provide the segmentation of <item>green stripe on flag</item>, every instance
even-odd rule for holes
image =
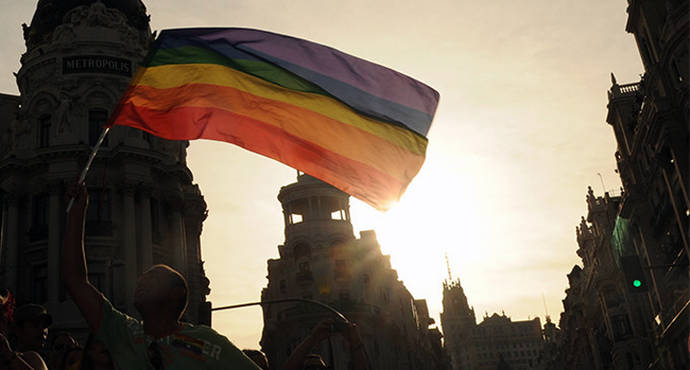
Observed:
[[[231,59],[225,57],[212,50],[190,46],[183,47],[157,50],[146,65],[148,67],[176,64],[216,64],[221,65],[255,76],[272,83],[292,90],[329,96],[329,94],[316,85],[298,76],[275,65],[267,62],[253,60]]]

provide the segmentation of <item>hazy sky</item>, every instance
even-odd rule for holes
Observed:
[[[614,71],[620,83],[637,81],[642,70],[633,37],[625,32],[627,1],[501,0],[483,2],[462,0],[396,1],[251,0],[233,1],[145,0],[153,29],[204,26],[232,26],[257,28],[309,39],[384,65],[421,80],[441,92],[441,101],[430,133],[426,163],[395,209],[383,214],[353,199],[352,218],[356,230],[376,229],[384,253],[391,254],[393,266],[415,298],[425,298],[436,321],[441,308],[442,282],[447,276],[444,253],[448,253],[453,276],[459,278],[478,317],[503,310],[515,320],[544,315],[543,294],[551,316],[557,321],[570,269],[577,262],[575,228],[586,211],[585,195],[588,184],[602,194],[601,174],[607,190],[617,190],[620,183],[614,171],[615,139],[605,120],[609,74]],[[276,197],[281,186],[295,181],[295,171],[277,162],[224,143],[196,141],[189,148],[188,163],[208,203],[209,213],[202,233],[202,253],[212,290],[210,298],[215,307],[257,300],[267,283],[266,259],[278,257],[277,246],[284,241],[282,211]],[[19,24],[30,21],[37,1],[0,0],[0,93],[18,93],[12,72],[19,69],[19,56],[25,49]],[[257,307],[214,313],[214,327],[242,347],[257,348],[262,328],[261,310]]]

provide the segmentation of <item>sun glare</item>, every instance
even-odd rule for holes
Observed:
[[[482,271],[482,265],[491,260],[492,248],[481,248],[487,241],[482,235],[486,235],[486,217],[482,214],[478,202],[480,190],[471,188],[467,181],[461,181],[452,177],[472,177],[469,172],[450,174],[444,171],[435,171],[435,166],[429,165],[412,183],[400,202],[386,212],[380,212],[353,198],[352,202],[353,224],[357,231],[371,229],[375,230],[383,253],[391,255],[392,267],[398,271],[399,277],[416,298],[426,298],[433,315],[437,315],[440,310],[442,287],[442,281],[448,277],[445,259],[445,253],[449,256],[450,264],[455,278],[461,270],[465,274],[475,274]],[[456,188],[457,184],[467,184],[468,188]]]

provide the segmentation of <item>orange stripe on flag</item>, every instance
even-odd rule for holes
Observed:
[[[388,174],[368,165],[336,153],[285,131],[280,128],[243,115],[212,107],[177,107],[161,111],[145,107],[138,107],[131,103],[126,103],[120,106],[122,110],[118,120],[115,124],[138,128],[167,139],[184,140],[201,138],[229,142],[279,161],[325,181],[339,189],[379,208],[386,209],[402,195],[408,182],[403,182]],[[407,172],[403,169],[390,169],[394,172]]]
[[[137,106],[157,111],[168,111],[173,107],[213,108],[231,112],[238,115],[252,118],[265,124],[271,125],[288,134],[319,146],[331,152],[367,165],[396,178],[403,182],[411,181],[423,164],[424,156],[413,153],[389,141],[382,137],[307,109],[282,102],[261,97],[230,87],[202,84],[192,84],[181,87],[162,89],[145,86],[137,86],[133,88],[132,95],[126,100]],[[176,130],[176,127],[162,127],[157,135],[164,134],[166,130]],[[232,122],[226,122],[229,132],[233,132]]]

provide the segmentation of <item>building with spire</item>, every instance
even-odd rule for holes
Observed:
[[[470,361],[469,355],[470,349],[466,345],[470,338],[476,323],[476,319],[474,308],[470,308],[467,298],[460,283],[460,279],[452,280],[449,272],[449,279],[443,283],[443,311],[441,314],[441,323],[445,338],[444,342],[450,358],[453,370],[468,368]]]
[[[430,326],[435,322],[430,318],[425,300],[415,300],[391,267],[390,256],[382,254],[374,230],[362,231],[359,238],[354,237],[349,210],[349,195],[306,174],[298,174],[296,182],[281,188],[278,198],[282,205],[285,225],[285,242],[278,246],[279,258],[268,260],[268,285],[262,292],[262,301],[292,298],[301,298],[319,301],[334,307],[358,325],[372,368],[379,370],[444,370],[440,331]],[[263,306],[264,324],[261,345],[273,369],[283,364],[290,354],[322,319],[332,318],[332,314],[317,306],[305,303],[282,303]],[[322,356],[332,370],[349,369],[350,354],[347,346],[340,336],[334,336],[312,350]]]
[[[0,214],[2,222],[0,237],[0,281],[15,293],[19,303],[30,302],[44,304],[54,318],[53,329],[85,333],[88,328],[60,282],[59,264],[66,205],[64,197],[65,187],[77,178],[106,121],[129,82],[139,61],[143,58],[153,37],[144,5],[138,0],[40,0],[30,25],[23,25],[27,51],[21,56],[21,67],[16,75],[20,95],[0,95]],[[206,216],[206,204],[186,164],[186,142],[167,141],[130,128],[116,127],[108,135],[87,177],[90,200],[86,223],[85,247],[90,281],[119,309],[134,316],[133,295],[137,277],[153,264],[167,263],[186,276],[190,285],[190,304],[185,318],[192,322],[210,322],[210,303],[204,300],[209,291],[201,260],[200,237],[202,223]]]
[[[512,321],[503,311],[501,315],[495,313],[490,316],[486,313],[482,322],[477,325],[474,309],[469,304],[459,279],[449,280],[443,283],[443,311],[441,315],[442,328],[444,333],[444,343],[451,360],[452,370],[540,369],[539,358],[543,349],[544,342],[542,330],[539,318],[522,321]]]

